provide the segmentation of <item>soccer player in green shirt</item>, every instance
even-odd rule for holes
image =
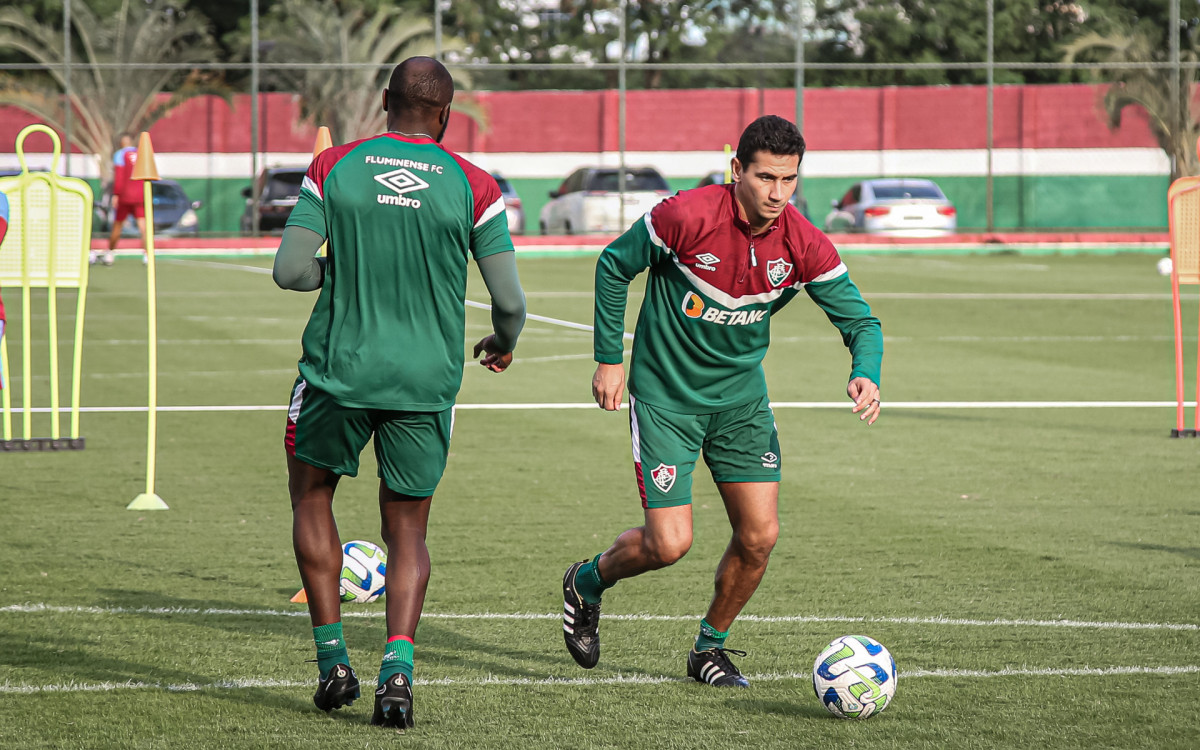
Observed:
[[[378,680],[372,724],[413,727],[413,642],[428,584],[430,560],[425,540],[431,499],[444,471],[453,422],[453,408],[463,375],[467,259],[474,257],[491,296],[493,333],[474,345],[474,354],[488,370],[503,372],[509,365],[526,313],[499,187],[489,174],[439,145],[449,120],[454,87],[449,71],[432,57],[413,57],[397,65],[383,94],[388,133],[324,150],[310,165],[275,259],[274,278],[283,289],[321,290],[303,336],[298,378],[292,392],[285,441],[293,517],[293,545],[309,604],[320,677],[314,703],[328,712],[359,698],[359,682],[349,662],[341,625],[339,581],[343,553],[332,510],[333,493],[341,476],[356,476],[360,453],[373,434],[380,478],[379,499],[383,539],[389,554],[385,579],[387,643]],[[314,257],[327,240],[327,258]]]
[[[777,116],[762,116],[742,133],[732,165],[734,183],[686,190],[658,205],[603,251],[596,266],[593,397],[604,410],[619,410],[625,389],[622,336],[629,282],[644,270],[650,270],[633,344],[628,387],[635,473],[644,511],[644,525],[623,532],[605,552],[569,566],[564,577],[564,639],[577,664],[592,669],[599,661],[598,627],[602,592],[620,580],[671,565],[683,557],[692,544],[691,477],[697,458],[702,454],[714,478],[732,527],[732,538],[716,569],[715,592],[687,660],[687,675],[717,687],[748,687],[748,682],[728,657],[745,653],[723,647],[733,623],[760,583],[779,532],[777,505],[782,457],[761,363],[769,345],[771,317],[804,289],[840,331],[852,360],[847,392],[860,419],[873,424],[880,412],[881,329],[830,241],[790,204],[806,144],[795,125]]]

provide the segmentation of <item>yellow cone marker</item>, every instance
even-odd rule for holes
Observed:
[[[319,126],[318,133],[314,144],[313,155],[314,160],[321,152],[332,147],[332,141],[330,132],[328,126]],[[327,256],[327,243],[323,243],[318,252],[319,256]],[[301,591],[297,596],[304,593]],[[293,601],[298,601],[294,598]]]
[[[155,493],[157,415],[157,326],[155,256],[153,243],[154,237],[152,182],[160,180],[149,132],[142,132],[138,142],[137,157],[130,179],[143,181],[146,229],[144,236],[147,261],[148,339],[149,379],[146,490],[126,506],[128,510],[168,510],[167,504]]]
[[[322,152],[327,149],[332,147],[332,141],[330,132],[328,126],[320,126],[318,132],[313,151],[313,157],[316,158]]]

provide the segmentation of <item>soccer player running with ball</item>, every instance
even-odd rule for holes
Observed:
[[[293,519],[293,545],[309,605],[320,677],[314,703],[328,712],[359,697],[359,682],[350,664],[341,624],[339,582],[343,553],[331,507],[339,478],[357,474],[360,453],[373,434],[380,479],[379,504],[388,560],[385,578],[387,641],[378,680],[372,724],[413,727],[413,642],[429,580],[430,560],[425,540],[432,496],[444,470],[464,363],[465,299],[468,258],[475,258],[491,297],[493,333],[474,345],[474,355],[492,372],[506,370],[526,315],[500,189],[492,176],[439,145],[449,120],[454,87],[450,72],[432,57],[413,57],[397,65],[383,94],[388,133],[324,150],[310,165],[275,259],[274,278],[283,289],[321,290],[302,339],[303,354],[289,409],[285,441]],[[326,240],[328,258],[313,257]]]
[[[774,115],[753,121],[742,134],[731,165],[735,183],[684,191],[658,205],[603,251],[596,267],[593,395],[603,410],[619,410],[626,385],[622,359],[622,335],[629,283],[649,268],[644,301],[637,321],[628,383],[634,468],[644,511],[644,525],[622,532],[605,552],[568,567],[563,580],[565,643],[570,654],[584,669],[596,666],[600,653],[598,630],[602,593],[621,580],[671,565],[683,557],[692,545],[691,478],[697,458],[702,454],[719,489],[732,529],[732,538],[716,568],[714,594],[687,660],[687,676],[717,687],[747,687],[749,683],[728,657],[746,653],[724,648],[734,621],[760,584],[779,533],[777,505],[782,457],[761,363],[769,344],[771,317],[804,289],[839,330],[853,357],[847,392],[859,419],[873,424],[880,412],[881,329],[831,243],[790,204],[806,142],[794,124]]]

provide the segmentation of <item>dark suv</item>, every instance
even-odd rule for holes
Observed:
[[[251,233],[257,216],[259,231],[282,230],[298,200],[302,182],[307,171],[307,167],[277,167],[264,169],[256,180],[259,197],[255,203],[253,187],[244,188],[242,194],[246,199],[246,206],[240,224],[242,233]]]

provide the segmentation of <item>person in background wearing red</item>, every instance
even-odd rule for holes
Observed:
[[[119,140],[120,148],[115,152],[113,161],[114,169],[111,204],[114,214],[107,250],[102,256],[94,250],[90,255],[90,261],[93,265],[99,260],[110,267],[114,261],[114,252],[118,243],[126,219],[131,215],[135,218],[140,238],[144,240],[146,231],[144,196],[142,181],[130,178],[137,159],[137,151],[133,144],[133,136],[128,133],[122,133]],[[149,262],[144,253],[143,264]]]

